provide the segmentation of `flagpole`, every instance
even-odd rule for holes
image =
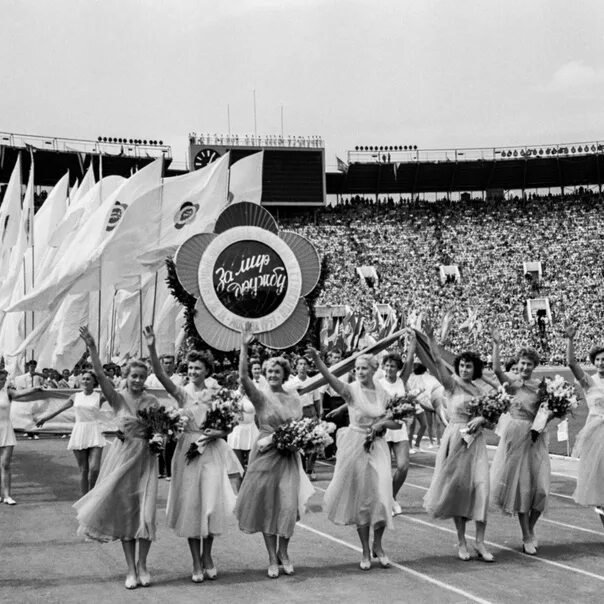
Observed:
[[[142,316],[143,312],[142,289],[142,283],[139,289],[139,338],[140,358],[143,358],[143,343],[142,345],[143,337],[143,318]]]
[[[152,310],[151,325],[154,326],[156,307],[157,290],[158,282],[158,271],[155,272],[153,297]],[[162,152],[162,182],[160,190],[160,217],[163,212],[163,204],[164,182],[163,174],[164,168],[165,156]],[[160,218],[159,225],[159,229],[158,244],[161,244],[161,240],[162,228],[161,230],[162,222]]]
[[[35,286],[34,279],[35,272],[34,249],[34,216],[35,212],[32,198],[31,214],[30,219],[30,223],[28,226],[31,239],[31,285],[33,290]],[[34,169],[34,162],[33,149],[30,148],[31,165],[30,169],[31,171],[32,195],[33,197]],[[35,312],[32,310],[31,319],[31,329],[34,330],[35,326]],[[32,359],[35,359],[35,349],[32,347]],[[24,281],[26,277],[24,272]]]
[[[158,279],[158,271],[155,272],[154,285],[154,290],[153,299],[152,310],[151,325],[154,326],[155,317],[156,309],[156,299],[157,295]]]
[[[99,266],[98,300],[98,308],[97,331],[98,350],[101,351],[101,325],[102,303],[102,260]],[[99,208],[101,205],[103,200],[102,195],[102,158],[100,144],[99,148]]]
[[[115,333],[115,319],[116,313],[115,302],[115,298],[118,290],[114,290],[112,301],[111,322],[111,326],[109,342],[109,361],[112,362],[114,345]]]

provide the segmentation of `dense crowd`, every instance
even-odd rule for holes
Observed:
[[[283,227],[296,231],[312,240],[326,257],[328,271],[317,304],[346,304],[369,317],[374,303],[388,303],[405,319],[423,310],[438,321],[448,309],[455,315],[448,343],[453,350],[474,349],[490,360],[489,325],[497,325],[504,336],[503,353],[510,356],[520,342],[524,342],[537,349],[546,363],[561,364],[564,358],[565,342],[562,334],[565,321],[570,318],[583,326],[577,345],[579,359],[586,362],[589,347],[601,339],[601,319],[604,309],[603,265],[599,256],[604,237],[600,196],[583,191],[574,195],[537,197],[494,202],[478,200],[396,203],[392,200],[382,203],[357,197],[316,213],[314,223],[304,216],[282,219]],[[527,321],[526,302],[530,298],[549,298],[553,320],[544,325]],[[439,266],[457,264],[461,275],[460,282],[440,283]],[[538,284],[524,275],[523,262],[541,260],[543,275]],[[380,282],[371,286],[358,276],[356,268],[365,265],[376,267]]]

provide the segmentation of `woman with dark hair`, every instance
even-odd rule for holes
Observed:
[[[406,360],[404,364],[401,356],[397,353],[388,353],[383,357],[382,362],[384,377],[379,380],[381,385],[390,397],[404,396],[406,392],[406,384],[411,372],[416,343],[415,332],[411,331],[409,337]],[[396,498],[405,481],[409,467],[409,452],[410,448],[407,428],[407,424],[402,424],[398,430],[386,429],[385,439],[391,452],[395,456],[396,468],[392,480],[393,501],[392,514],[397,515],[402,514],[402,509]]]
[[[369,355],[359,355],[355,361],[355,381],[350,385],[333,376],[314,348],[310,348],[309,352],[314,363],[329,385],[347,404],[351,424],[338,432],[338,446],[333,477],[325,493],[325,506],[330,520],[337,525],[355,525],[362,547],[361,570],[368,571],[371,567],[371,557],[377,558],[383,569],[392,566],[383,549],[382,540],[385,529],[392,526],[392,491],[390,453],[384,437],[386,429],[402,429],[399,424],[387,418],[385,406],[389,395],[374,377],[378,364],[377,359]],[[365,447],[367,438],[372,438],[370,448]],[[373,542],[370,547],[370,530],[373,529]]]
[[[590,351],[589,356],[592,363],[596,368],[596,373],[591,376],[584,372],[576,360],[574,348],[574,338],[578,329],[574,326],[568,326],[564,332],[568,339],[567,356],[567,362],[572,371],[574,376],[583,388],[589,411],[585,425],[578,435],[573,454],[579,457],[579,465],[576,490],[573,495],[576,502],[585,506],[593,506],[601,521],[604,526],[604,345],[594,346]]]
[[[250,455],[247,470],[240,489],[235,512],[242,531],[249,534],[262,532],[269,559],[268,578],[278,578],[281,566],[285,575],[292,575],[295,569],[289,558],[288,547],[297,521],[304,510],[306,502],[315,491],[303,469],[300,453],[285,454],[272,446],[272,435],[279,426],[291,419],[300,419],[302,415],[302,405],[298,392],[286,392],[283,387],[291,372],[288,362],[282,357],[273,357],[267,361],[266,374],[268,389],[260,390],[248,374],[248,348],[254,337],[251,324],[246,322],[242,331],[239,371],[240,380],[244,391],[254,407],[259,424],[260,434]]]
[[[102,450],[106,443],[102,433],[102,428],[100,424],[100,408],[106,400],[102,394],[93,390],[99,385],[96,375],[91,371],[84,371],[79,378],[83,390],[72,395],[64,405],[54,412],[38,419],[36,426],[41,428],[46,422],[70,408],[74,407],[75,419],[67,449],[74,452],[80,473],[80,490],[82,496],[95,486],[100,471]]]
[[[105,375],[94,339],[86,327],[80,327],[80,335],[86,344],[102,391],[107,401],[117,415],[123,437],[113,442],[103,462],[95,487],[74,504],[79,524],[78,533],[102,542],[121,540],[128,569],[125,581],[125,589],[133,589],[140,585],[144,587],[149,586],[151,581],[147,566],[147,558],[151,543],[156,537],[155,517],[158,480],[157,458],[152,453],[145,438],[144,430],[136,416],[138,411],[158,404],[157,399],[143,390],[148,373],[145,362],[135,360],[129,361],[126,388],[117,391],[110,378]],[[138,560],[135,559],[138,545]]]
[[[538,543],[535,534],[535,525],[540,516],[546,508],[550,485],[550,477],[551,467],[549,455],[549,442],[547,432],[543,431],[534,443],[531,434],[531,426],[541,403],[539,388],[540,380],[533,377],[533,371],[539,363],[539,357],[535,350],[525,347],[520,349],[517,355],[518,361],[518,374],[506,373],[502,370],[500,359],[500,349],[501,337],[497,329],[493,328],[491,332],[493,340],[493,368],[501,384],[508,384],[508,391],[513,397],[510,409],[510,417],[502,431],[501,437],[491,466],[491,485],[492,499],[498,507],[508,514],[517,513],[522,533],[523,551],[530,555],[536,555]]]
[[[153,369],[159,382],[176,401],[179,407],[186,410],[189,421],[177,444],[172,461],[172,478],[167,505],[167,515],[168,525],[178,536],[187,538],[193,563],[192,581],[199,584],[205,579],[217,579],[217,571],[212,558],[212,548],[214,537],[223,533],[227,516],[232,513],[235,505],[235,496],[229,481],[230,474],[242,473],[242,469],[225,440],[227,433],[211,429],[200,430],[211,404],[213,388],[207,387],[206,381],[213,368],[213,359],[209,353],[193,351],[187,355],[189,383],[184,387],[176,386],[162,366],[156,351],[154,329],[148,325],[144,332]],[[203,437],[207,444],[202,454],[191,461],[187,461],[186,454],[192,444]]]
[[[427,324],[424,329],[429,341],[432,354],[437,364],[438,379],[445,388],[449,421],[442,438],[430,487],[424,498],[424,507],[435,518],[454,518],[458,539],[458,558],[465,562],[471,558],[466,541],[466,525],[468,520],[474,520],[476,529],[476,542],[475,547],[478,558],[486,562],[494,562],[494,557],[486,548],[484,542],[489,501],[489,469],[486,442],[482,428],[487,427],[483,417],[470,418],[467,405],[473,398],[481,396],[482,392],[474,382],[482,377],[483,363],[479,356],[472,352],[463,352],[455,358],[454,365],[455,375],[450,374],[440,354],[431,325]]]

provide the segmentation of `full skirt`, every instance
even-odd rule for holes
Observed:
[[[98,422],[76,422],[73,427],[67,450],[83,450],[95,447],[104,447],[107,442],[103,436],[101,427]]]
[[[437,456],[432,481],[424,499],[424,507],[435,518],[447,518],[460,517],[475,521],[486,522],[489,502],[489,468],[485,437],[481,430],[477,432],[473,441],[468,445],[459,431],[465,424],[451,423],[445,429]]]
[[[258,452],[256,447],[252,450],[244,479],[239,492],[235,513],[242,531],[249,534],[258,532],[290,538],[293,534],[295,525],[304,511],[306,502],[314,492],[314,488],[303,470],[299,453],[282,453],[272,447],[263,452]]]
[[[0,447],[12,446],[16,445],[16,440],[14,431],[10,420],[8,422],[4,422],[0,423]]]
[[[123,442],[117,439],[109,446],[95,487],[74,504],[79,524],[78,534],[85,535],[96,540],[105,542],[119,539],[123,540],[142,539],[154,540],[156,533],[156,505],[158,482],[158,466],[157,457],[150,452],[147,441],[141,438],[126,438]]]
[[[548,433],[542,432],[534,443],[531,437],[531,421],[511,417],[504,429],[494,457],[491,469],[491,492],[493,502],[503,511],[508,514],[521,513],[529,513],[532,509],[543,513],[546,509],[550,485],[551,465],[548,450]]]
[[[390,453],[385,438],[377,438],[368,453],[364,447],[366,431],[349,427],[338,430],[336,462],[333,477],[325,493],[324,502],[329,519],[336,524],[361,526],[381,524],[392,527],[392,507],[393,503]]]
[[[232,450],[223,439],[217,439],[208,443],[203,453],[188,463],[186,459],[186,453],[191,445],[202,435],[198,432],[184,432],[178,440],[172,462],[172,476],[167,505],[167,517],[168,525],[178,536],[188,538],[201,538],[221,534],[224,530],[226,519],[234,510],[236,498],[229,479],[229,474],[244,473]]]
[[[585,425],[578,435],[573,454],[580,457],[576,489],[572,496],[578,504],[588,506],[604,506],[604,416],[589,416]]]
[[[250,451],[258,438],[259,430],[253,421],[248,423],[242,423],[237,425],[229,435],[227,441],[228,445],[234,450]]]

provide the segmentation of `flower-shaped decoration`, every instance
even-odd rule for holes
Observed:
[[[315,247],[304,237],[288,231],[280,231],[271,214],[259,205],[247,202],[241,202],[229,206],[218,217],[213,233],[203,233],[193,236],[180,246],[175,256],[176,273],[183,287],[197,298],[195,324],[200,336],[212,347],[225,351],[237,349],[240,344],[240,332],[245,322],[249,321],[260,342],[270,348],[283,349],[292,346],[305,336],[309,323],[308,308],[303,298],[313,290],[320,276],[320,259]]]

